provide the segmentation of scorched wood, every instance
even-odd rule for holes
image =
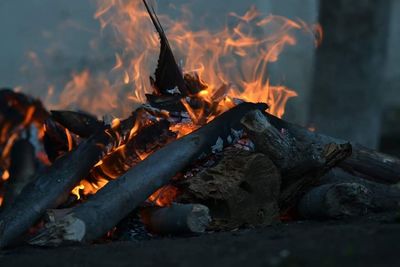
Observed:
[[[168,235],[172,234],[179,235],[185,234],[204,233],[211,220],[209,210],[206,206],[199,204],[173,204],[168,207],[149,207],[141,209],[141,217],[146,227],[150,232],[161,235]]]
[[[168,183],[177,173],[182,171],[198,158],[209,153],[217,140],[227,140],[233,129],[238,130],[242,128],[240,120],[247,112],[257,109],[263,111],[268,107],[264,104],[243,103],[224,113],[206,125],[188,135],[169,144],[155,152],[117,179],[110,182],[84,203],[72,209],[70,213],[62,219],[46,226],[43,232],[36,237],[33,243],[40,245],[58,245],[70,242],[88,242],[100,237],[112,228],[122,219],[142,203],[157,190]]]
[[[0,248],[10,245],[17,238],[28,230],[33,224],[37,222],[47,209],[54,208],[63,203],[74,186],[83,178],[87,175],[93,166],[97,163],[101,156],[105,146],[108,142],[109,136],[102,131],[100,134],[83,142],[74,150],[55,161],[53,165],[37,174],[31,183],[26,186],[19,196],[11,206],[6,208],[0,215]]]
[[[380,183],[394,184],[400,182],[400,159],[373,150],[353,142],[350,142],[352,146],[352,155],[339,163],[339,166],[351,173],[360,175],[367,179]],[[326,144],[331,143],[344,144],[349,142],[342,140],[325,135],[310,131],[307,129],[280,119],[268,113],[265,113],[271,124],[280,130],[285,129],[294,137],[300,141],[309,144]]]
[[[280,131],[273,126],[261,111],[251,111],[241,120],[250,138],[255,144],[257,150],[267,155],[271,158],[281,171],[282,175],[282,182],[280,200],[280,208],[284,211],[295,206],[300,197],[318,182],[319,178],[351,154],[351,146],[347,144],[340,145],[333,143],[326,144],[320,143],[310,145],[306,144],[291,136],[289,132]]]
[[[336,184],[328,184],[316,187],[305,194],[300,201],[298,207],[299,214],[304,218],[311,219],[339,219],[345,217],[351,217],[364,215],[372,208],[373,198],[372,193],[363,185],[356,183],[340,183]]]

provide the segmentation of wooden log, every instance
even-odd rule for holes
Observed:
[[[100,134],[88,139],[83,142],[74,150],[55,161],[53,165],[35,175],[33,182],[27,185],[12,205],[3,211],[0,215],[0,249],[9,245],[30,228],[33,224],[37,222],[47,209],[56,207],[65,201],[73,187],[83,178],[88,174],[91,169],[99,160],[102,154],[105,144],[107,144],[110,136],[102,132]]]
[[[187,234],[204,233],[211,220],[209,210],[206,206],[199,204],[173,204],[168,207],[149,207],[141,209],[141,216],[142,220],[145,225],[147,230],[158,235],[178,235]]]
[[[278,203],[281,179],[279,171],[273,163],[266,155],[234,148],[229,148],[224,151],[221,159],[216,165],[201,172],[192,177],[178,182],[177,186],[182,193],[178,199],[179,202],[188,203],[200,203],[209,207],[213,220],[210,226],[211,230],[231,230],[246,225],[260,226],[261,225],[271,225],[279,220],[279,210]]]
[[[224,113],[206,125],[188,135],[169,144],[155,152],[117,179],[110,182],[84,203],[72,209],[69,214],[57,222],[47,225],[42,233],[38,235],[32,243],[39,245],[58,245],[70,242],[88,242],[100,237],[113,227],[122,219],[144,201],[158,189],[167,184],[179,172],[183,170],[199,157],[210,152],[217,140],[223,140],[228,145],[227,139],[233,129],[237,130],[241,129],[240,120],[248,111],[256,109],[264,110],[268,107],[264,104],[243,103]]]
[[[367,188],[371,192],[372,196],[372,204],[371,211],[375,212],[390,211],[397,211],[400,206],[400,189],[398,185],[390,185],[382,184],[370,181],[351,174],[339,168],[334,168],[323,177],[320,179],[320,184],[351,183],[356,183],[361,185]]]
[[[33,146],[29,141],[30,140],[22,139],[15,142],[11,150],[10,157],[10,166],[9,171],[10,175],[9,179],[5,182],[5,191],[3,203],[2,208],[12,205],[17,197],[21,192],[24,187],[32,181],[33,176],[36,172],[37,164],[35,157],[35,150]]]
[[[309,219],[339,219],[345,217],[351,217],[365,215],[372,206],[373,197],[371,192],[363,185],[355,183],[340,183],[336,184],[327,184],[314,188],[304,195],[300,201],[298,207],[299,214],[304,218]]]
[[[339,163],[339,166],[349,172],[367,179],[380,183],[394,184],[400,182],[400,159],[376,151],[365,147],[354,142],[350,142],[352,146],[352,155]],[[344,144],[349,142],[314,132],[312,132],[305,128],[288,122],[278,118],[266,112],[265,115],[273,126],[280,130],[286,129],[290,134],[298,140],[306,144],[326,144],[331,143]]]
[[[250,138],[255,144],[257,150],[269,156],[282,172],[282,181],[280,201],[280,207],[283,211],[295,206],[300,197],[312,186],[316,184],[319,178],[336,165],[350,155],[351,151],[351,146],[347,144],[340,145],[332,143],[326,144],[323,143],[309,144],[304,143],[293,137],[287,131],[280,131],[273,126],[262,112],[258,111],[251,111],[241,120]]]

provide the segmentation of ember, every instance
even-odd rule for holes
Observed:
[[[123,219],[139,214],[146,229],[154,234],[190,234],[213,230],[230,230],[245,226],[271,225],[291,213],[290,219],[351,216],[370,209],[383,210],[393,208],[393,203],[380,201],[371,195],[385,194],[384,186],[376,183],[394,183],[400,180],[400,160],[348,142],[322,135],[282,120],[287,101],[298,94],[282,85],[273,85],[267,76],[268,64],[277,60],[284,47],[296,44],[295,31],[302,31],[312,35],[317,45],[321,42],[322,28],[276,16],[263,17],[254,7],[242,16],[231,13],[238,25],[215,32],[190,30],[186,21],[176,22],[165,16],[158,17],[154,8],[145,1],[99,1],[99,9],[95,15],[103,28],[113,27],[124,46],[124,51],[115,55],[115,65],[111,71],[121,77],[113,83],[104,76],[92,77],[88,69],[74,75],[61,94],[59,104],[50,106],[59,110],[48,112],[40,101],[12,90],[1,89],[0,130],[0,166],[2,173],[0,205],[4,208],[0,216],[0,248],[24,242],[44,246],[109,239],[117,232]],[[350,180],[355,173],[373,182],[349,180],[320,185],[321,177],[330,176],[334,167],[340,167]],[[125,117],[100,120],[89,112],[106,113],[116,110]],[[130,105],[120,105],[117,93],[131,87]],[[150,71],[155,53],[159,56],[154,76]],[[391,193],[395,199],[400,199],[400,191],[393,189]],[[102,87],[101,94],[91,94],[96,87]],[[183,55],[185,61],[181,63],[175,55]],[[257,38],[258,31],[265,31],[264,37]],[[87,111],[72,111],[59,109],[83,109]]]

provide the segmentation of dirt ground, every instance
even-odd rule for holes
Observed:
[[[384,214],[343,221],[317,222],[300,222],[278,225],[260,229],[241,230],[236,232],[222,233],[212,233],[194,237],[166,238],[137,242],[117,242],[106,244],[75,246],[52,249],[26,247],[0,252],[0,266],[247,266],[328,266],[396,266],[400,266],[400,214]]]

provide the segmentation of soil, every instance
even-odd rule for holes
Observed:
[[[264,228],[240,230],[234,232],[216,233],[208,233],[200,236],[173,238],[161,238],[145,241],[114,242],[106,244],[84,245],[48,249],[40,248],[24,247],[0,252],[0,266],[174,266],[272,266],[276,267],[293,266],[353,266],[400,266],[400,214],[391,213],[370,216],[349,220],[317,222],[305,221],[281,224]]]

